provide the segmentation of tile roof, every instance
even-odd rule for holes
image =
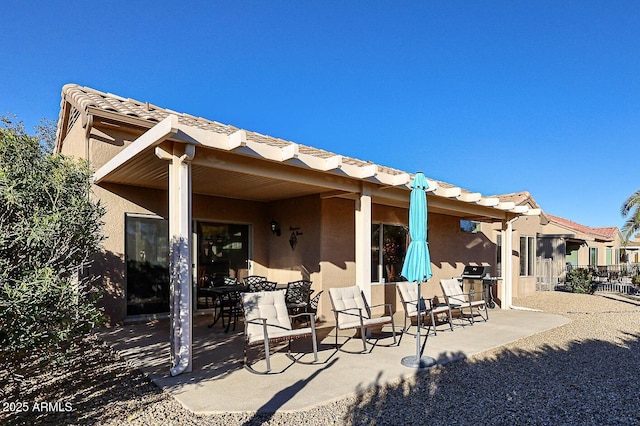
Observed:
[[[61,138],[60,132],[61,128],[60,124],[64,114],[64,102],[69,101],[77,110],[85,111],[90,107],[146,121],[152,124],[158,123],[171,114],[178,116],[179,122],[201,129],[229,135],[241,129],[234,126],[223,124],[218,122],[184,113],[180,113],[145,102],[123,97],[74,84],[68,84],[63,87],[60,115],[57,138]],[[245,130],[248,140],[273,146],[281,147],[295,143],[286,140]],[[297,143],[299,152],[325,159],[338,155],[331,152]],[[354,158],[341,156],[343,163],[358,166],[363,166],[374,163],[365,161]],[[377,165],[379,171],[392,175],[398,175],[406,172],[381,165]],[[441,188],[455,188],[456,186],[442,181],[434,180]],[[461,188],[461,193],[472,193],[469,191]]]
[[[578,232],[609,240],[614,240],[619,228],[615,227],[609,227],[593,228],[583,225],[577,223],[570,220],[549,214],[546,214],[550,221]]]
[[[84,111],[91,107],[146,121],[155,124],[161,121],[171,114],[177,115],[179,122],[194,127],[229,135],[241,129],[203,118],[194,116],[184,113],[180,113],[153,105],[148,102],[143,102],[123,97],[74,84],[68,84],[63,87],[60,116],[58,127],[58,133],[60,132],[60,123],[64,114],[64,104],[67,100],[78,109]],[[283,147],[295,143],[286,140],[246,130],[247,140],[272,146]],[[328,151],[308,146],[297,144],[300,152],[322,158],[327,158],[337,155]],[[359,166],[364,166],[373,163],[349,157],[343,157],[343,163]],[[393,175],[397,175],[406,172],[388,167],[377,165],[380,171]],[[63,136],[58,134],[58,139]]]
[[[529,203],[536,208],[539,207],[531,195],[528,191],[523,191],[521,192],[513,193],[496,195],[492,196],[498,198],[502,202],[513,202],[517,205],[523,205]]]
[[[597,228],[592,228],[594,232],[595,232],[610,239],[615,239],[616,236],[618,232],[619,231],[617,227],[595,227]]]

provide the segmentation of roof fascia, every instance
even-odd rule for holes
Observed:
[[[95,172],[94,176],[94,180],[97,185],[111,173],[115,171],[142,152],[152,147],[156,146],[177,133],[177,129],[178,117],[174,115],[170,115],[164,119],[139,137],[129,145],[112,158]]]
[[[148,120],[141,118],[128,116],[124,114],[107,110],[92,106],[88,106],[86,109],[86,113],[94,116],[95,117],[100,117],[118,123],[134,126],[140,128],[144,128],[148,129],[154,127],[158,124]],[[168,116],[175,116],[173,113]]]
[[[193,164],[283,179],[293,180],[338,191],[359,192],[362,180],[382,186],[375,187],[375,191],[380,199],[389,199],[388,188],[410,189],[411,176],[404,172],[394,174],[381,171],[377,164],[371,163],[360,165],[346,162],[343,156],[335,155],[323,158],[301,153],[298,144],[292,143],[282,146],[277,146],[256,142],[247,138],[247,131],[239,130],[229,135],[180,123],[177,116],[172,114],[155,125],[146,120],[90,106],[86,110],[89,114],[126,125],[149,129],[99,169],[94,176],[98,183],[139,153],[168,139],[189,143],[200,146],[288,165],[295,166],[298,170],[282,168],[262,167],[254,162],[249,169],[246,162],[217,158],[213,151],[200,152],[193,160]],[[429,186],[427,192],[435,195],[430,202],[434,207],[457,211],[465,216],[483,218],[491,220],[506,220],[510,215],[506,213],[532,215],[541,214],[535,209],[529,209],[525,206],[517,206],[512,202],[502,202],[496,197],[484,197],[479,193],[463,193],[460,187],[445,187],[432,180],[427,179]],[[407,206],[406,193],[397,202]],[[301,175],[299,169],[305,169],[312,173]],[[336,175],[347,178],[336,180]]]

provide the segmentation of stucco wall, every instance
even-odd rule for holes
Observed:
[[[268,203],[268,211],[264,221],[260,226],[267,230],[266,243],[267,249],[265,266],[269,268],[268,276],[271,280],[283,283],[301,279],[308,279],[314,282],[312,288],[317,291],[321,290],[320,275],[320,214],[321,204],[319,196],[310,196],[276,201]],[[281,236],[273,235],[269,230],[271,220],[275,220],[281,228]]]
[[[77,158],[81,158],[86,159],[85,129],[81,126],[81,120],[76,120],[73,126],[68,131],[67,136],[63,142],[60,152],[65,155],[73,156]]]
[[[328,289],[332,287],[343,287],[355,285],[355,201],[337,198],[321,199],[320,238],[320,268],[321,272],[320,283],[324,291],[319,306],[319,311],[323,319],[333,320],[328,293]]]
[[[532,254],[534,259],[534,270],[528,276],[522,276],[520,268],[521,253],[520,252],[520,237],[529,236],[535,238],[540,230],[540,216],[520,216],[513,224],[513,263],[513,274],[512,279],[514,283],[512,297],[523,297],[535,293],[536,287],[535,259],[537,255],[535,252]],[[537,241],[534,245],[534,251],[537,248]]]
[[[125,265],[125,219],[126,213],[137,214],[152,214],[167,218],[168,196],[166,191],[147,189],[142,190],[136,187],[109,184],[102,187],[94,186],[94,192],[106,209],[103,232],[107,238],[103,244],[103,251],[92,270],[100,278],[100,282],[105,291],[101,304],[104,308],[110,322],[121,322],[126,316]]]

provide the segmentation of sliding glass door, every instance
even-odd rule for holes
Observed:
[[[134,315],[164,313],[169,311],[169,255],[168,232],[168,221],[160,217],[150,216],[127,215],[125,219],[126,237],[125,243],[127,302],[127,315]]]
[[[200,295],[200,289],[210,285],[216,280],[226,276],[240,279],[248,275],[249,245],[249,226],[245,225],[208,222],[198,222],[196,227],[198,247],[196,260],[197,268],[196,276],[197,288],[197,294],[196,299],[198,308],[206,308],[206,299]]]
[[[155,216],[127,215],[125,221],[126,234],[125,247],[126,264],[127,316],[168,313],[170,303],[168,220]],[[226,276],[241,278],[248,275],[249,245],[249,225],[242,225],[205,222],[197,222],[195,226],[197,246],[194,262],[197,267],[194,272],[196,285],[196,309],[209,307],[211,301],[199,293],[201,288],[212,284],[215,278]]]

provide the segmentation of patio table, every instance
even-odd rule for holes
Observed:
[[[226,285],[201,289],[202,294],[210,294],[214,300],[214,315],[213,322],[207,326],[211,329],[219,319],[222,319],[222,324],[225,329],[226,334],[229,330],[233,318],[234,324],[234,331],[237,316],[241,313],[241,309],[239,305],[240,301],[239,295],[240,293],[249,291],[249,287],[245,285]],[[224,315],[225,307],[228,314],[228,321],[225,327]],[[216,309],[216,302],[221,309]]]

